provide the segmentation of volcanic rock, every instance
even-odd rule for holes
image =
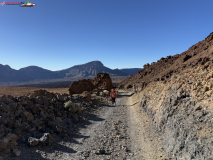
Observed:
[[[0,110],[5,112],[10,113],[11,111],[10,107],[2,102],[0,102]]]
[[[39,144],[39,139],[33,137],[29,137],[28,142],[28,144],[32,147],[33,147]]]
[[[41,145],[51,145],[53,140],[52,136],[48,133],[44,133],[40,139],[39,140]]]
[[[94,85],[93,85],[91,80],[89,79],[82,79],[84,80],[75,81],[70,85],[69,90],[70,95],[75,94],[80,94],[84,92],[85,91],[90,91],[94,89]]]
[[[47,92],[49,91],[44,90],[40,89],[42,90],[37,90],[33,92],[35,93],[31,96],[36,96],[34,97],[41,96],[46,96],[48,98],[56,98],[56,95],[53,93]]]
[[[111,91],[112,87],[112,81],[109,75],[110,74],[104,73],[98,73],[96,77],[94,78],[92,82],[94,86],[95,85],[96,87],[94,88],[98,88],[98,89]]]

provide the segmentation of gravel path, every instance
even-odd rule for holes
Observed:
[[[108,160],[106,159],[115,160],[153,160],[157,159],[162,160],[169,160],[168,156],[165,151],[163,142],[159,136],[154,129],[153,125],[146,114],[147,113],[142,112],[139,103],[132,104],[132,98],[133,94],[129,92],[119,91],[118,99],[117,97],[116,101],[117,105],[113,106],[109,105],[104,107],[96,114],[88,114],[88,119],[85,124],[81,125],[79,130],[73,130],[74,133],[71,138],[64,140],[63,139],[57,142],[57,146],[42,148],[43,147],[35,148],[28,147],[31,151],[23,150],[21,157],[17,157],[17,159],[34,159],[45,160],[49,159],[54,160],[80,160],[84,159],[91,160]],[[23,152],[30,152],[33,154],[28,155],[28,157],[23,156],[27,154]],[[33,153],[32,150],[36,150]]]

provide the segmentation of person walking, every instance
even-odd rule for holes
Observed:
[[[116,104],[115,100],[117,97],[117,95],[114,89],[111,89],[110,98],[112,100],[112,104]]]

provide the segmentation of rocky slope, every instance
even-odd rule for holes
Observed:
[[[99,92],[95,92],[92,96],[89,92],[88,94],[76,95],[71,97],[66,94],[51,93],[44,90],[38,90],[31,94],[27,94],[22,96],[16,97],[9,95],[5,95],[0,98],[0,159],[4,158],[9,159],[13,157],[18,157],[21,155],[20,146],[25,147],[26,143],[31,147],[38,146],[42,147],[52,145],[53,141],[55,144],[62,136],[62,140],[66,139],[73,134],[77,133],[73,131],[77,127],[78,123],[83,122],[86,115],[81,113],[87,111],[88,113],[94,110],[100,109],[103,103],[107,103],[104,96],[99,96]],[[32,155],[25,155],[24,159]],[[88,101],[84,101],[85,98]]]
[[[188,69],[175,76],[172,76],[171,81],[166,84],[160,81],[151,83],[142,91],[138,95],[138,97],[141,101],[141,106],[143,111],[148,113],[150,118],[154,123],[156,128],[159,133],[163,134],[165,145],[167,152],[171,153],[175,158],[188,160],[191,159],[207,160],[208,159],[213,158],[213,127],[212,123],[213,119],[213,102],[212,91],[213,87],[212,72],[213,65],[211,61],[209,63],[203,66],[196,67],[196,69]]]
[[[171,75],[175,73],[179,73],[187,68],[192,68],[200,64],[204,64],[213,58],[213,33],[212,33],[204,40],[200,42],[199,42],[188,49],[188,50],[184,52],[179,55],[179,54],[172,56],[167,56],[166,58],[162,58],[156,62],[151,63],[153,64],[148,64],[144,65],[144,68],[137,73],[130,77],[122,81],[119,85],[120,88],[131,88],[134,84],[138,83],[139,86],[142,87],[146,86],[149,83],[155,81],[159,81],[168,79]]]
[[[161,134],[164,138],[165,147],[167,152],[171,154],[173,158],[187,160],[208,160],[213,159],[213,95],[212,97],[213,89],[213,58],[212,60],[213,52],[213,33],[211,33],[205,40],[200,42],[193,46],[187,51],[178,56],[168,57],[150,65],[145,65],[142,70],[128,79],[125,80],[119,84],[120,87],[129,88],[134,86],[134,90],[138,87],[140,88],[135,96],[135,103],[139,98],[142,110],[148,114],[159,134]]]
[[[96,76],[99,72],[104,72],[110,74],[110,76],[126,76],[135,74],[135,73],[140,70],[136,68],[132,69],[124,69],[120,70],[118,69],[114,69],[114,70],[104,66],[100,61],[93,61],[88,63],[71,67],[70,68],[58,71],[52,71],[44,69],[40,67],[34,66],[30,66],[16,70],[11,68],[7,65],[1,65],[0,63],[0,82],[16,82],[29,81],[45,79],[62,79],[71,77],[80,79],[86,77],[92,77]]]

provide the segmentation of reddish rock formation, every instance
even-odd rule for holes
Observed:
[[[77,81],[75,81],[70,85],[69,89],[70,95],[75,94],[80,94],[84,92],[85,91],[93,91],[91,90],[98,88],[96,89],[106,90],[110,91],[112,88],[112,82],[110,77],[109,74],[105,73],[98,73],[96,77],[92,80],[88,79],[87,80],[85,79]]]
[[[92,82],[93,84],[94,86],[95,84],[95,88],[99,88],[98,89],[111,91],[112,87],[112,81],[109,75],[110,74],[104,73],[98,73],[96,77],[94,78]]]
[[[85,91],[90,91],[94,89],[94,84],[93,86],[92,80],[88,79],[82,79],[84,80],[75,81],[70,85],[69,90],[70,95],[75,94],[80,94],[84,92]]]
[[[53,93],[51,93],[45,90],[39,89],[41,90],[38,90],[34,91],[34,92],[31,96],[37,97],[38,96],[46,96],[48,98],[56,98],[56,95]]]
[[[203,65],[207,62],[211,60],[213,60],[213,33],[211,33],[206,39],[194,45],[184,52],[183,53],[172,56],[167,56],[166,58],[162,58],[156,62],[151,63],[151,65],[147,64],[143,66],[144,68],[137,73],[130,77],[122,81],[118,86],[120,88],[126,88],[124,89],[130,88],[134,86],[134,84],[138,83],[143,82],[142,86],[146,86],[149,83],[153,81],[166,81],[170,78],[173,73],[179,73],[187,68],[191,68],[195,67],[200,64]]]

